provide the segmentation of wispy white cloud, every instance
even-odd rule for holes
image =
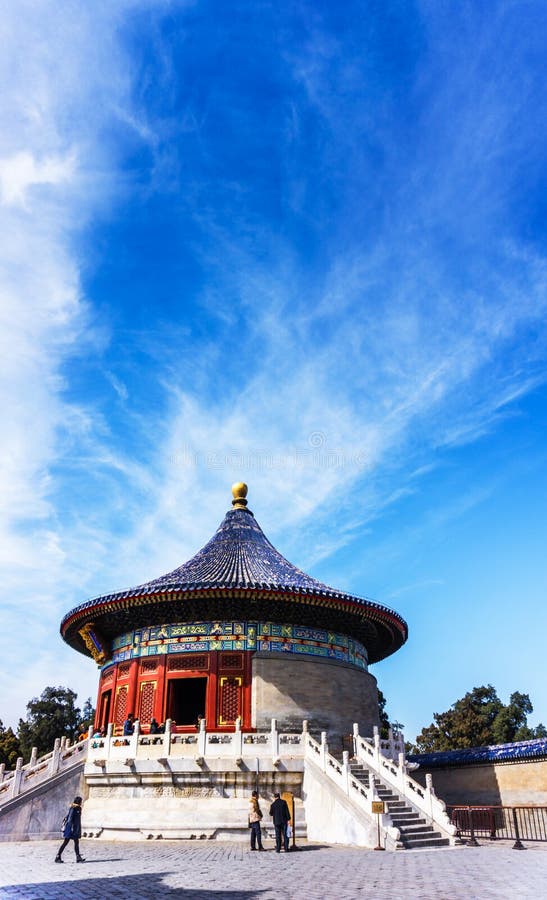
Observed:
[[[315,565],[347,544],[373,520],[416,489],[416,478],[433,470],[431,455],[472,441],[497,427],[510,402],[541,383],[543,374],[530,375],[524,353],[515,352],[514,342],[522,325],[540,324],[545,302],[541,278],[534,285],[534,304],[499,307],[499,297],[493,297],[490,318],[483,309],[458,324],[456,308],[450,310],[450,326],[445,320],[446,307],[405,310],[394,302],[387,312],[371,306],[366,275],[362,291],[353,273],[353,302],[347,318],[339,321],[335,312],[291,311],[292,297],[282,281],[253,266],[251,258],[241,264],[241,246],[233,251],[247,280],[241,287],[241,294],[256,293],[237,352],[249,363],[247,374],[231,383],[229,360],[219,382],[224,363],[217,348],[202,356],[203,369],[195,378],[201,389],[197,393],[170,368],[170,401],[161,444],[156,448],[150,471],[155,487],[148,496],[147,513],[129,534],[123,554],[128,579],[136,559],[143,578],[168,569],[199,548],[229,502],[228,487],[231,481],[244,477],[251,483],[251,506],[285,552],[303,565]],[[340,258],[337,267],[338,284],[329,284],[328,292],[343,291],[344,273]],[[404,291],[420,293],[422,282],[421,271]],[[520,273],[504,286],[509,295],[518,289]],[[223,244],[223,262],[230,259],[230,246]],[[458,505],[460,516],[470,507]],[[325,528],[333,520],[337,528]],[[315,337],[320,322],[320,341]]]
[[[108,148],[97,141],[98,129],[114,119],[113,104],[127,103],[127,60],[114,34],[121,15],[136,4],[95,4],[87,13],[78,3],[56,8],[25,1],[16,7],[2,5],[2,34],[0,124],[0,314],[2,336],[0,358],[0,401],[3,409],[0,479],[0,558],[5,622],[0,639],[4,686],[2,713],[5,721],[21,710],[27,689],[38,671],[56,670],[50,661],[58,655],[55,636],[57,619],[77,581],[79,566],[69,556],[70,539],[55,497],[59,482],[55,473],[69,444],[93,428],[94,409],[66,401],[66,363],[89,350],[93,316],[83,296],[81,278],[82,260],[77,251],[77,236],[114,197],[113,170]],[[18,652],[13,633],[24,634],[36,663],[28,669],[28,681],[9,678],[17,666]],[[37,680],[33,692],[41,688]]]
[[[0,194],[1,202],[7,206],[14,205],[27,206],[27,193],[32,187],[40,185],[48,185],[53,186],[74,179],[75,160],[72,155],[64,158],[54,157],[47,157],[40,161],[36,160],[30,152],[22,151],[8,158],[0,159]]]

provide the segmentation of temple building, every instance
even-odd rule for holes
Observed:
[[[48,836],[59,827],[68,787],[84,798],[81,833],[87,838],[114,840],[191,839],[248,841],[249,798],[256,790],[265,806],[280,792],[289,805],[294,839],[391,849],[453,845],[456,832],[426,773],[424,785],[412,780],[405,757],[403,734],[390,729],[388,737],[380,735],[377,685],[367,668],[398,650],[407,639],[407,625],[398,614],[374,602],[328,587],[290,564],[267,539],[247,505],[247,486],[234,484],[232,506],[209,542],[193,558],[168,574],[140,586],[90,600],[67,613],[60,627],[65,642],[96,661],[100,670],[95,732],[74,745],[58,737],[52,752],[39,761],[35,751],[27,767],[20,758],[15,771],[0,779],[0,835],[24,831]],[[265,818],[262,823],[265,838],[274,839],[273,825]],[[130,713],[135,717],[134,727],[122,728]],[[151,728],[152,718],[165,727]]]
[[[356,722],[362,734],[370,734],[378,721],[377,683],[367,668],[398,650],[407,638],[407,625],[397,613],[374,602],[326,586],[289,563],[268,540],[247,505],[247,485],[234,484],[232,507],[209,542],[191,559],[173,571],[147,583],[93,599],[71,610],[61,622],[61,636],[76,650],[91,657],[101,666],[95,728],[106,728],[110,722],[119,730],[130,711],[139,720],[141,732],[146,733],[153,716],[159,723],[171,719],[173,731],[195,731],[196,722],[203,717],[209,730],[233,731],[236,724],[244,731],[268,729],[273,718],[283,731],[297,731],[307,719],[311,731],[328,731],[330,736],[347,733]]]

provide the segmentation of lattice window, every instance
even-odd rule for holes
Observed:
[[[103,672],[101,676],[102,683],[106,683],[112,680],[114,672],[114,668],[110,668],[110,669]]]
[[[243,668],[243,655],[239,653],[232,654],[221,654],[221,662],[220,664],[222,668],[233,669],[239,669]]]
[[[118,670],[118,677],[122,678],[127,676],[129,674],[130,668],[130,663],[124,663],[119,665]]]
[[[141,661],[140,668],[141,672],[149,672],[156,671],[157,667],[157,659],[152,659],[150,660],[145,660]]]
[[[168,671],[179,670],[203,670],[208,668],[208,658],[207,654],[202,656],[180,656],[168,658]]]
[[[122,726],[126,718],[128,694],[128,686],[125,685],[118,688],[116,693],[116,697],[114,721],[116,726]]]
[[[237,717],[241,715],[241,689],[242,679],[237,677],[222,677],[220,685],[220,713],[219,720],[221,725],[234,722]]]
[[[156,681],[142,682],[140,688],[139,711],[139,722],[150,722],[154,709],[154,701]]]

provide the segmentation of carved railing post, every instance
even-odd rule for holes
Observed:
[[[233,752],[236,759],[241,759],[243,752],[243,745],[242,741],[243,737],[241,730],[241,720],[239,716],[235,719],[235,730],[233,742]]]
[[[342,758],[343,756],[342,767],[342,771],[344,779],[345,789],[346,794],[349,796],[350,791],[349,786],[350,769],[349,764],[349,751],[343,751]]]
[[[198,755],[201,757],[205,757],[207,749],[206,728],[206,722],[205,718],[202,718],[199,723],[198,740]]]
[[[432,775],[430,773],[426,773],[425,780],[426,784],[425,789],[426,796],[429,806],[429,810],[431,819],[434,819],[434,815],[433,806],[435,794],[433,783]]]
[[[275,759],[279,758],[279,733],[277,727],[277,721],[274,717],[271,720],[271,748],[272,758]]]
[[[111,722],[107,724],[106,737],[104,740],[104,759],[107,760],[110,758],[111,753],[114,734],[114,723]]]
[[[380,758],[381,754],[380,745],[380,736],[378,727],[374,725],[373,732],[374,756],[376,766],[378,773],[380,770]]]
[[[165,728],[163,740],[163,751],[165,756],[167,757],[170,755],[171,735],[171,720],[169,717],[165,722]]]
[[[140,733],[140,722],[137,718],[133,724],[133,733],[129,739],[130,751],[135,759],[138,754],[138,750]]]
[[[56,774],[59,769],[60,764],[61,752],[61,739],[56,737],[53,750],[49,765],[49,776]]]
[[[18,756],[17,760],[13,778],[12,780],[10,796],[13,798],[19,795],[21,786],[23,773],[23,758]]]
[[[402,788],[402,792],[403,796],[407,796],[407,777],[405,757],[404,753],[399,753],[398,756],[398,771],[400,783]]]
[[[327,735],[327,731],[321,731],[321,752],[320,757],[322,770],[326,772],[326,755],[328,752]]]

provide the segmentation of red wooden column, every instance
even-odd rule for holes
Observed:
[[[139,663],[139,659],[135,659],[131,661],[128,685],[127,708],[126,706],[127,714],[132,713],[136,716],[138,715],[138,710],[136,709],[137,695],[137,686]]]
[[[166,715],[165,709],[166,699],[166,678],[167,656],[160,656],[158,659],[157,682],[154,711],[154,717],[158,723],[164,723]]]
[[[205,717],[208,729],[213,729],[218,727],[217,714],[217,695],[218,667],[219,651],[211,651],[209,654],[209,665],[208,688],[207,692]]]
[[[102,702],[103,687],[102,680],[102,673],[99,678],[99,683],[97,697],[93,727],[93,731],[99,730],[100,725],[100,718]]]
[[[115,664],[100,674],[97,700],[94,724],[94,731],[102,727],[107,727],[109,723],[114,721],[114,711],[116,692],[117,670],[117,665]],[[103,699],[105,695],[109,690],[111,693],[110,706],[108,720],[104,722],[101,720]],[[103,675],[107,675],[106,679]]]
[[[242,727],[245,729],[252,729],[252,660],[254,653],[247,651],[244,655],[244,677],[242,697]]]

